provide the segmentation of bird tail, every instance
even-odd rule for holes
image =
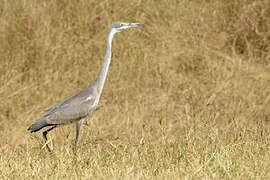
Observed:
[[[38,131],[44,127],[51,125],[49,123],[48,125],[46,118],[44,117],[41,118],[36,120],[28,129],[28,131],[32,132],[30,133]]]

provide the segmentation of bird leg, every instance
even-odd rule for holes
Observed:
[[[43,136],[45,139],[46,147],[50,153],[51,151],[47,143],[47,139],[48,141],[47,136],[48,132],[49,132],[55,128],[57,126],[52,126],[52,127],[43,132]]]
[[[84,119],[80,120],[80,121],[76,123],[76,138],[75,139],[73,149],[75,155],[76,153],[76,149],[77,151],[76,147],[79,135],[80,129],[84,121]]]

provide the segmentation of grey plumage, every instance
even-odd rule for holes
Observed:
[[[31,133],[38,131],[45,127],[50,126],[52,127],[42,133],[47,142],[47,133],[59,125],[74,123],[76,123],[76,136],[74,144],[74,152],[76,152],[76,146],[81,126],[88,115],[92,113],[96,108],[98,104],[104,85],[110,63],[111,57],[111,45],[114,34],[123,30],[132,27],[136,27],[142,24],[136,23],[132,23],[116,22],[112,24],[107,36],[106,51],[103,63],[96,80],[91,84],[77,93],[63,100],[57,104],[49,108],[42,113],[43,117],[35,121],[28,129]],[[46,145],[49,151],[50,150],[46,143]]]
[[[28,129],[30,132],[34,132],[38,131],[44,127],[50,126],[47,122],[45,117],[43,117],[41,118],[36,120]]]

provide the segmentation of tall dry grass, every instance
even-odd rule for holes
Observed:
[[[269,135],[270,95],[270,60],[270,4],[267,0],[223,1],[214,0],[206,1],[171,0],[165,1],[88,1],[11,1],[3,0],[0,4],[0,162],[0,179],[87,179],[91,178],[106,179],[241,179],[270,179]],[[79,141],[77,157],[73,156],[71,148],[75,132],[73,125],[58,128],[50,134],[50,144],[54,149],[52,155],[42,148],[44,144],[41,133],[31,134],[26,130],[30,123],[40,116],[41,111],[86,86],[95,78],[101,65],[105,49],[105,40],[108,28],[116,20],[144,23],[143,27],[117,34],[113,42],[113,57],[99,107],[87,121],[82,130]],[[143,137],[144,143],[139,144]]]

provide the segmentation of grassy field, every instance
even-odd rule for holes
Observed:
[[[122,0],[54,1],[23,0],[13,1],[1,0],[0,5],[0,179],[183,179],[270,179],[270,6],[270,0],[244,0],[240,1],[226,0],[214,0],[126,1]],[[73,156],[72,147],[75,136],[75,125],[61,126],[49,134],[49,144],[53,149],[52,154],[46,151],[41,132],[31,134],[26,130],[34,120],[40,117],[43,110],[90,84],[95,78],[101,65],[105,51],[105,40],[108,28],[116,20],[144,23],[144,26],[117,34],[113,41],[113,54],[110,68],[98,109],[88,119],[82,129],[79,140],[77,156]]]

